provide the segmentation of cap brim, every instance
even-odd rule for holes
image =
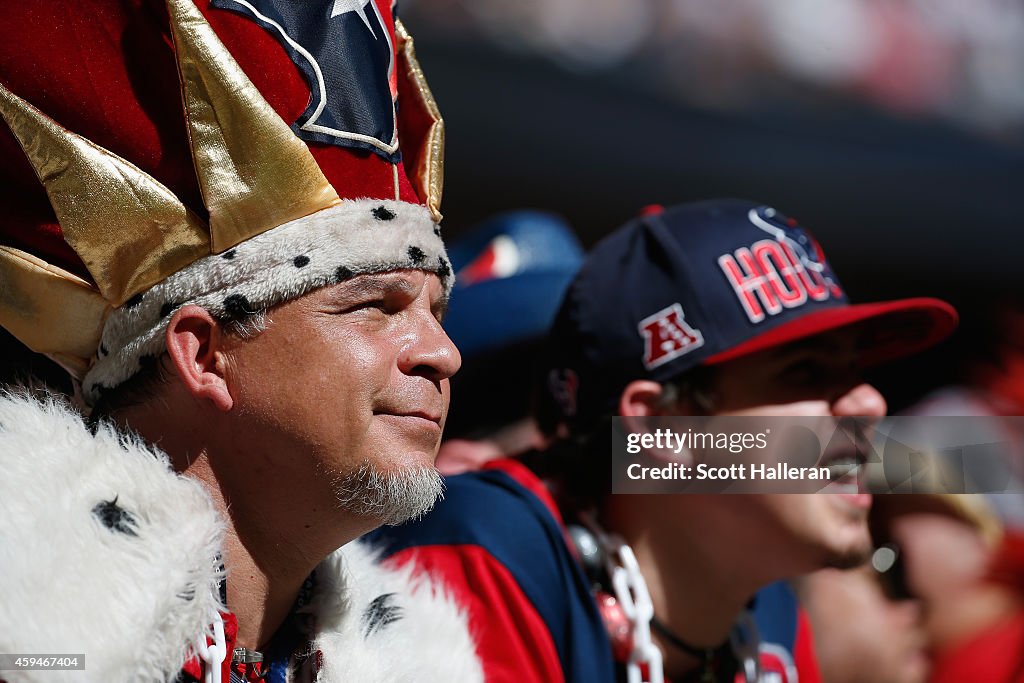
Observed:
[[[823,309],[771,329],[723,352],[714,355],[704,361],[704,365],[715,365],[828,332],[847,330],[859,336],[857,346],[862,366],[869,367],[918,353],[938,343],[950,335],[957,326],[958,316],[954,308],[946,302],[931,298],[913,298],[887,302],[854,305]]]

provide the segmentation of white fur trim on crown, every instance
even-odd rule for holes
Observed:
[[[92,435],[79,415],[55,399],[41,402],[27,396],[0,395],[0,580],[0,652],[54,652],[86,654],[85,671],[0,671],[0,678],[19,683],[55,681],[165,681],[176,675],[197,635],[209,629],[209,619],[219,607],[219,552],[223,530],[209,497],[198,482],[173,474],[164,455],[103,425]]]
[[[136,374],[145,364],[165,352],[165,330],[171,314],[186,303],[200,305],[220,320],[228,320],[290,300],[315,289],[360,274],[410,268],[436,272],[449,293],[454,279],[438,228],[426,207],[399,201],[360,199],[347,201],[283,225],[248,240],[223,253],[202,258],[113,310],[105,324],[95,362],[81,383],[86,404],[94,405],[104,390],[112,389]]]

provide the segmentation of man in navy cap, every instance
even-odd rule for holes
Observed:
[[[948,335],[956,325],[956,312],[941,300],[921,299],[852,306],[815,240],[792,219],[758,203],[727,199],[648,212],[597,244],[570,286],[554,324],[545,361],[543,424],[562,439],[544,454],[529,458],[553,483],[558,506],[534,474],[519,463],[506,463],[483,473],[450,479],[448,499],[424,521],[385,535],[396,561],[413,561],[445,578],[469,612],[488,680],[649,681],[819,681],[806,622],[787,588],[776,582],[824,567],[849,567],[863,562],[869,553],[868,494],[710,496],[612,495],[609,483],[610,416],[735,415],[812,417],[881,416],[887,411],[884,398],[861,378],[864,368],[923,350]],[[562,514],[570,524],[589,519],[587,531],[572,528],[572,550],[563,540]]]

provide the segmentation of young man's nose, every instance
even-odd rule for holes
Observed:
[[[887,414],[887,403],[879,391],[869,384],[863,383],[853,387],[833,400],[831,406],[832,414],[836,416],[874,416],[881,417]]]

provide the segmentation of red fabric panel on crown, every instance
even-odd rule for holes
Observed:
[[[166,31],[166,19],[136,3],[113,3],[96,0],[70,2],[14,3],[5,8],[4,22],[0,22],[0,79],[7,87],[65,127],[122,156],[160,180],[192,207],[204,215],[187,145],[176,67]],[[0,225],[0,241],[32,252],[50,262],[88,278],[87,270],[60,237],[59,226],[43,190],[6,125],[0,125],[0,146],[5,156],[0,168],[0,199],[6,219]]]
[[[163,0],[49,0],[45,2],[9,3],[0,26],[0,82],[66,128],[125,158],[167,186],[201,217],[206,217],[189,150],[175,59]],[[59,225],[43,189],[7,127],[0,124],[0,213],[0,243],[21,248],[89,280],[88,272],[62,238]],[[197,4],[250,79],[289,125],[303,112],[309,100],[309,85],[275,38],[255,23],[231,11],[209,8],[209,0],[198,0]],[[312,153],[341,198],[394,198],[395,179],[392,164],[373,153],[312,143]],[[402,166],[398,164],[400,195],[404,201],[419,203]]]

